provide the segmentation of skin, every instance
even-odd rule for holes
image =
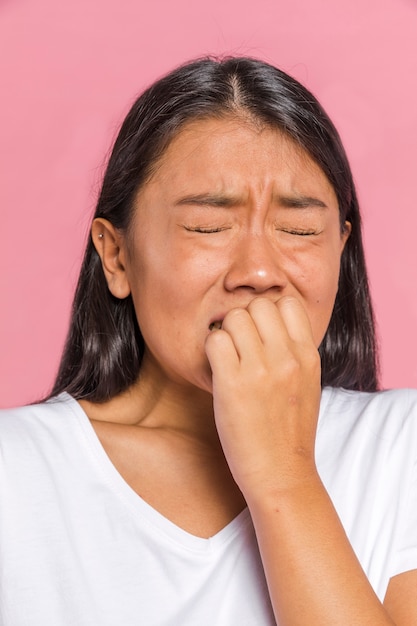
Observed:
[[[146,349],[139,381],[125,393],[101,405],[81,401],[112,461],[128,483],[158,511],[189,532],[205,537],[214,535],[248,504],[253,520],[276,617],[281,625],[417,624],[417,613],[408,593],[416,581],[415,571],[395,577],[389,587],[386,611],[375,596],[353,552],[315,467],[314,445],[320,398],[320,363],[317,349],[328,325],[337,290],[341,254],[351,229],[347,222],[341,229],[335,193],[322,171],[312,160],[280,132],[237,119],[211,119],[188,124],[171,143],[150,180],[138,194],[133,224],[127,237],[102,218],[94,221],[92,233],[111,292],[120,299],[131,293]]]

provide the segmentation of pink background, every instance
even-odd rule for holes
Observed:
[[[383,386],[417,386],[417,244],[417,0],[258,0],[244,3],[240,0],[148,0],[0,0],[0,170],[1,244],[0,297],[0,406],[32,401],[48,391],[54,375],[65,336],[71,299],[105,157],[118,125],[136,94],[154,79],[189,58],[209,53],[247,54],[268,60],[294,75],[317,95],[339,128],[350,157],[364,213],[365,240],[382,350]]]

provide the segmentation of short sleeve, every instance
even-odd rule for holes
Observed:
[[[403,511],[403,519],[401,525],[397,549],[394,556],[393,565],[392,576],[411,570],[417,569],[417,461],[415,461],[412,477],[408,494]]]

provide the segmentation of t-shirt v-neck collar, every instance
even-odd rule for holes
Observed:
[[[186,549],[200,552],[215,551],[227,544],[245,528],[251,528],[251,520],[249,511],[247,507],[223,528],[210,538],[197,537],[178,526],[156,510],[136,493],[123,478],[111,461],[101,443],[88,417],[82,407],[72,396],[64,392],[59,396],[77,418],[87,444],[94,457],[96,467],[102,478],[110,489],[127,505],[134,514],[138,514],[147,521],[150,526],[155,532],[162,533],[170,540],[180,544]]]

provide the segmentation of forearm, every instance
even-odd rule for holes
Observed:
[[[219,437],[232,474],[247,501],[254,523],[273,606],[280,626],[393,626],[392,621],[374,593],[349,543],[335,510],[317,473],[314,458],[316,429],[320,403],[320,360],[306,312],[297,299],[281,297],[275,304],[263,298],[255,298],[245,310],[236,309],[224,317],[222,328],[207,336],[206,351],[213,371],[213,404]]]
[[[281,626],[348,626],[355,625],[389,626],[394,624],[379,601],[367,579],[352,549],[332,503],[319,478],[317,474],[305,483],[293,485],[288,489],[275,489],[270,485],[266,494],[260,490],[255,496],[246,495],[256,532],[272,602],[277,620]]]

